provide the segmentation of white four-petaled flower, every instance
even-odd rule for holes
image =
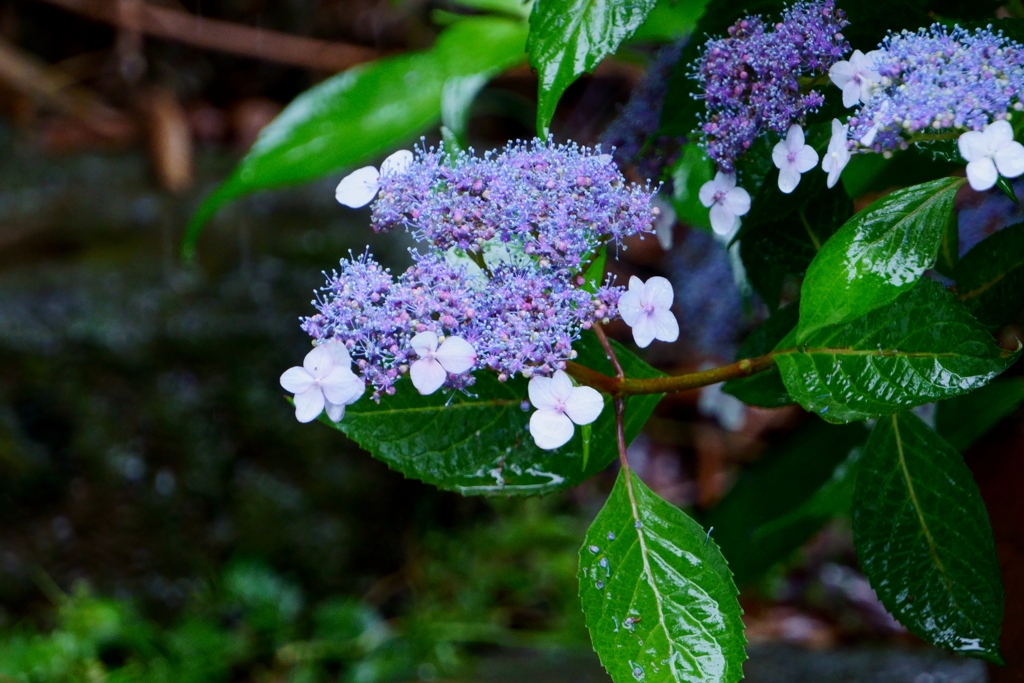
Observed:
[[[712,227],[716,233],[730,237],[736,230],[739,224],[739,217],[744,215],[750,210],[751,200],[749,194],[742,188],[736,186],[736,178],[734,174],[726,173],[719,171],[713,179],[703,184],[698,195],[703,206],[710,207],[710,219]]]
[[[832,189],[838,181],[843,170],[850,160],[850,151],[848,147],[848,126],[842,125],[838,119],[832,119],[832,135],[825,155],[822,161],[822,169],[828,173],[827,187]]]
[[[629,290],[621,295],[618,306],[621,317],[632,329],[634,338],[638,346],[645,348],[655,339],[667,342],[677,341],[679,334],[678,322],[671,311],[674,295],[672,287],[668,280],[659,276],[652,277],[645,283],[635,276],[630,277]]]
[[[410,376],[413,384],[422,395],[432,394],[443,385],[449,372],[456,374],[465,372],[472,368],[476,360],[476,354],[471,344],[461,337],[455,336],[447,337],[441,344],[436,333],[427,331],[417,334],[409,342],[419,358],[410,365]]]
[[[1013,129],[1007,120],[999,120],[990,124],[982,131],[970,131],[962,134],[958,140],[960,153],[967,162],[966,173],[970,186],[977,191],[987,191],[996,184],[999,175],[1009,178],[1014,178],[1024,174],[1024,145],[1015,141]]]
[[[531,379],[528,386],[530,401],[536,409],[530,420],[530,432],[539,448],[548,450],[560,447],[570,440],[574,432],[574,424],[583,425],[589,424],[596,420],[605,405],[599,392],[588,386],[574,386],[568,375],[559,369],[551,378],[535,376]]]
[[[362,396],[366,384],[351,371],[351,358],[341,342],[330,342],[316,346],[305,356],[302,367],[293,367],[283,373],[280,379],[281,386],[293,394],[297,420],[304,423],[312,421],[326,409],[329,418],[336,423],[342,419],[346,405],[353,403]]]
[[[859,50],[854,50],[849,61],[844,60],[834,63],[829,70],[829,76],[833,83],[842,89],[843,99],[843,105],[848,108],[855,106],[859,102],[867,102],[876,86],[881,82],[881,77],[876,68],[876,58],[882,55],[882,51],[878,50],[871,51],[865,54]]]
[[[773,150],[772,157],[774,164],[779,170],[778,186],[783,193],[790,193],[798,186],[802,174],[814,168],[818,162],[818,154],[813,148],[805,144],[805,135],[800,125],[792,125],[789,129],[785,140],[776,144]]]
[[[336,190],[336,198],[338,202],[351,208],[360,208],[371,202],[376,195],[380,187],[380,178],[404,171],[413,162],[413,153],[408,150],[399,150],[386,158],[382,164],[379,172],[374,166],[367,166],[354,171],[341,180]]]

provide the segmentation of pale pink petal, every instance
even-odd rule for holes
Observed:
[[[781,169],[785,168],[789,163],[789,150],[785,141],[781,141],[773,147],[772,158],[774,164],[776,168]]]
[[[637,318],[642,313],[642,307],[640,301],[640,293],[631,290],[622,294],[619,300],[618,307],[619,313],[625,323],[630,326],[634,325]]]
[[[589,424],[596,420],[604,408],[604,399],[598,391],[588,386],[574,387],[568,399],[565,403],[565,414],[574,422],[579,425]]]
[[[749,212],[751,204],[751,199],[749,193],[741,187],[734,187],[727,192],[723,198],[722,203],[734,216],[742,216]]]
[[[345,410],[345,404],[336,404],[327,402],[324,408],[329,419],[336,423],[341,421],[344,416]]]
[[[843,60],[837,62],[830,67],[829,72],[829,76],[832,82],[840,88],[844,88],[853,78],[855,72],[852,64],[848,61]]]
[[[348,368],[337,368],[321,381],[322,390],[328,403],[343,404],[351,404],[361,397],[365,389],[365,383]]]
[[[638,277],[634,275],[630,277],[629,284],[629,291],[634,292],[642,297],[644,286],[644,282]]]
[[[671,311],[664,309],[654,310],[651,316],[653,325],[655,330],[655,338],[664,342],[673,342],[677,340],[679,336],[679,327],[678,322],[674,315]]]
[[[360,208],[371,202],[379,189],[379,172],[373,166],[367,166],[352,172],[339,183],[336,190],[336,200],[340,203],[351,208]]]
[[[877,125],[871,127],[865,135],[863,135],[859,141],[862,146],[869,147],[874,143],[879,129]]]
[[[795,168],[801,173],[805,173],[811,170],[817,165],[819,158],[817,152],[810,146],[804,146],[797,154],[795,160]]]
[[[714,177],[714,181],[717,187],[718,191],[727,191],[735,187],[737,180],[735,174],[731,173],[723,173],[722,171],[718,171]]]
[[[805,146],[805,137],[801,126],[794,124],[788,130],[785,142],[789,150],[793,152],[797,152]]]
[[[977,191],[984,191],[993,187],[998,179],[998,173],[994,161],[989,157],[985,157],[968,163],[966,167],[966,173],[970,186]]]
[[[424,357],[434,353],[438,347],[438,338],[435,332],[428,331],[417,334],[410,340],[410,344],[419,357]]]
[[[801,179],[801,174],[794,165],[789,165],[779,171],[778,186],[781,192],[788,194],[794,191]]]
[[[349,353],[344,343],[335,341],[320,345],[328,349],[332,354],[334,362],[337,367],[350,368],[352,363]]]
[[[296,394],[301,393],[313,386],[315,380],[303,367],[292,367],[284,372],[280,378],[280,383],[283,388],[290,393]]]
[[[437,391],[444,383],[447,377],[447,373],[440,363],[432,359],[420,359],[410,364],[410,377],[415,388],[423,395],[428,395]]]
[[[958,141],[959,150],[965,161],[970,162],[977,161],[989,155],[991,151],[985,134],[979,131],[968,131],[959,136]]]
[[[731,212],[721,204],[716,203],[710,210],[710,219],[711,225],[715,232],[721,235],[730,236],[733,232],[735,228],[737,219],[736,215]]]
[[[671,284],[666,278],[659,276],[654,276],[647,280],[644,286],[644,292],[643,299],[649,304],[659,308],[666,309],[672,306],[674,298],[674,291]]]
[[[702,185],[698,193],[698,197],[702,205],[706,207],[711,207],[715,202],[714,196],[719,191],[714,180],[709,180]]]
[[[294,396],[294,403],[296,411],[296,417],[300,423],[307,423],[317,418],[324,408],[325,403],[323,394],[319,387],[313,386],[305,391]]]
[[[558,402],[563,404],[567,401],[573,390],[574,386],[568,374],[561,370],[557,370],[553,375],[550,387],[551,394]]]
[[[399,150],[386,158],[381,165],[380,176],[388,176],[405,171],[413,163],[413,153],[408,150]]]
[[[573,423],[565,414],[552,410],[537,410],[530,418],[530,432],[539,448],[549,450],[557,448],[565,444],[572,438],[574,431]]]
[[[450,336],[442,343],[435,354],[435,357],[448,372],[457,374],[465,372],[472,368],[476,360],[476,352],[470,343],[458,336]]]
[[[635,325],[632,326],[632,331],[636,344],[641,348],[646,348],[655,338],[657,333],[657,329],[652,316],[644,312],[638,319]]]
[[[998,150],[994,156],[994,160],[1000,174],[1005,177],[1010,178],[1016,178],[1024,173],[1024,145],[1017,142],[1010,142]]]
[[[1005,120],[998,120],[988,125],[984,131],[984,135],[989,139],[991,148],[995,150],[1013,141],[1014,137],[1013,129],[1010,123]]]
[[[308,373],[316,380],[322,379],[335,369],[334,354],[324,343],[313,348],[305,357],[303,362],[303,366]]]
[[[553,380],[550,378],[536,376],[530,379],[528,386],[528,392],[531,404],[539,410],[554,410],[560,401],[552,394],[552,384]]]
[[[860,101],[861,93],[861,86],[854,80],[850,80],[842,89],[842,99],[844,107],[849,108],[854,106]]]

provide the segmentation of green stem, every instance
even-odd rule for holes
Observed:
[[[611,377],[573,362],[567,363],[566,372],[581,384],[593,387],[616,398],[634,395],[673,393],[694,389],[728,380],[746,377],[769,369],[775,366],[775,353],[770,353],[756,358],[744,359],[732,364],[705,371],[674,376],[645,379]]]

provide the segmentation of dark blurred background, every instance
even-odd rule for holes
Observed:
[[[293,97],[346,65],[430,45],[438,30],[433,18],[454,6],[423,1],[321,0],[0,0],[0,681],[453,681],[607,681],[590,649],[576,595],[576,553],[587,525],[603,502],[615,472],[544,500],[464,498],[401,478],[331,429],[296,422],[276,379],[310,347],[296,320],[309,313],[312,291],[342,255],[367,247],[394,269],[404,269],[408,236],[371,234],[365,213],[341,210],[332,197],[339,176],[294,189],[262,193],[227,206],[208,227],[194,263],[178,259],[183,228],[202,197],[226,177],[258,133]],[[983,666],[924,648],[888,616],[857,569],[847,520],[837,519],[743,594],[752,651],[749,680],[984,681]],[[796,408],[745,409],[714,388],[666,400],[629,453],[639,473],[657,492],[682,507],[706,510],[722,499],[740,472],[809,418]],[[738,340],[767,313],[735,285],[726,250],[704,232],[677,224],[621,253],[613,269],[621,277],[661,273],[674,280],[682,341],[653,350],[648,359],[668,371],[732,361]],[[593,145],[622,108],[656,46],[637,42],[569,89],[553,128],[556,137]],[[474,103],[468,137],[478,150],[533,135],[536,78],[524,67],[493,80]],[[1021,437],[1019,417],[1000,426],[1003,445]],[[238,37],[215,19],[262,32]]]

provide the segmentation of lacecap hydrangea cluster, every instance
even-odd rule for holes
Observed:
[[[870,88],[870,94],[848,121],[851,146],[858,145],[868,151],[881,152],[904,149],[917,138],[944,132],[980,131],[992,122],[1009,118],[1008,113],[1022,108],[1020,101],[1024,91],[1024,47],[991,28],[969,30],[937,24],[915,32],[906,31],[888,36],[876,51],[870,52],[871,62],[860,75]]]
[[[608,243],[614,249],[624,237],[650,232],[657,212],[651,207],[652,188],[627,183],[608,154],[586,148],[536,140],[529,143],[517,142],[481,157],[433,148],[395,154],[380,169],[360,169],[339,185],[339,200],[353,207],[372,201],[372,226],[378,233],[404,227],[422,245],[423,253],[412,249],[413,266],[396,277],[367,254],[342,261],[313,302],[319,313],[304,319],[301,326],[317,343],[342,342],[348,350],[361,377],[372,386],[374,398],[395,392],[395,384],[416,359],[435,353],[443,367],[445,339],[459,338],[470,345],[462,355],[471,360],[446,373],[444,386],[454,389],[469,387],[474,369],[490,369],[503,381],[518,372],[527,377],[552,375],[576,355],[571,346],[583,330],[615,316],[622,288],[609,284],[588,288],[583,274],[599,248]],[[433,346],[424,345],[424,332]]]
[[[801,78],[820,78],[851,49],[841,31],[849,23],[832,0],[815,2],[798,2],[787,9],[778,23],[769,26],[760,16],[746,16],[729,28],[727,37],[707,41],[693,76],[698,82],[701,96],[705,101],[706,114],[699,131],[705,151],[724,173],[733,173],[735,160],[743,155],[760,135],[770,131],[784,136],[793,123],[800,122],[824,103],[824,96],[820,91],[801,88]]]

